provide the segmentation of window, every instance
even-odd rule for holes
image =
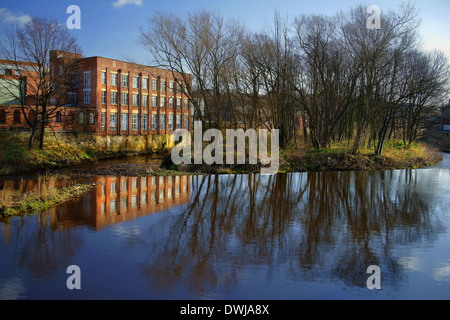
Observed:
[[[149,79],[147,78],[143,78],[143,89],[148,89],[149,87]]]
[[[121,126],[121,130],[126,131],[128,131],[129,122],[129,118],[128,113],[122,113]]]
[[[77,100],[77,94],[75,93],[69,93],[69,100],[70,104],[76,104]]]
[[[118,84],[118,75],[115,73],[111,73],[110,79],[111,77],[110,84],[113,86],[117,86]]]
[[[104,132],[106,129],[106,112],[102,112],[101,115],[101,128]]]
[[[106,72],[102,72],[101,77],[101,84],[107,85],[106,84],[107,79]]]
[[[181,129],[181,115],[177,115],[176,118],[176,129]]]
[[[160,98],[161,100],[160,104],[161,108],[165,108],[166,106],[166,101],[165,97],[162,97]]]
[[[165,114],[161,114],[160,117],[160,130],[165,130],[166,128],[166,119]]]
[[[111,182],[110,187],[110,194],[116,194],[117,192],[117,186],[116,182]]]
[[[133,84],[133,88],[139,88],[139,77],[133,77],[132,82],[133,80],[132,86]]]
[[[166,91],[166,81],[161,81],[161,91],[164,92]]]
[[[62,77],[63,73],[63,67],[61,66],[59,66],[59,75],[61,75]]]
[[[116,105],[118,104],[118,92],[111,92],[111,104]]]
[[[181,83],[177,83],[177,92],[181,92],[182,90],[182,88]]]
[[[169,130],[173,130],[174,126],[174,118],[173,114],[169,114]]]
[[[169,82],[169,90],[170,92],[174,92],[174,82]]]
[[[134,194],[131,198],[131,206],[132,208],[136,208],[137,206],[137,201],[138,203],[137,199],[137,196],[135,195]]]
[[[110,203],[110,212],[115,212],[117,207],[117,201],[115,200],[111,200]]]
[[[157,130],[157,114],[152,114],[152,128],[150,129],[154,130]]]
[[[84,90],[84,103],[86,104],[90,104],[91,102],[91,90]]]
[[[15,110],[13,114],[13,122],[16,123],[20,123],[21,121],[21,114],[19,110]]]
[[[152,107],[157,107],[157,96],[152,96]]]
[[[5,123],[6,121],[6,111],[4,110],[0,110],[0,123]]]
[[[181,108],[182,99],[180,98],[178,98],[177,101],[177,109]]]
[[[129,94],[127,93],[122,93],[122,104],[127,105],[128,105],[129,99]]]
[[[84,72],[84,87],[86,88],[90,88],[91,86],[91,72]]]
[[[73,112],[69,111],[67,117],[67,122],[68,124],[72,124],[73,120]]]
[[[169,108],[173,108],[174,106],[174,99],[173,98],[169,98]]]
[[[121,192],[123,193],[127,193],[128,191],[128,181],[126,180],[122,180],[121,185]],[[126,201],[126,198],[125,199]]]
[[[78,123],[80,124],[84,124],[84,113],[82,112],[80,112],[78,116]]]
[[[127,75],[122,75],[122,87],[128,87],[129,76]]]
[[[35,121],[35,112],[32,110],[31,109],[28,113],[28,120],[30,123],[34,123]]]
[[[89,115],[89,124],[94,124],[95,122],[95,116],[94,112],[90,112]]]
[[[148,107],[149,105],[148,95],[143,95],[142,98],[142,104],[144,107]]]
[[[127,209],[128,205],[128,199],[126,198],[122,198],[121,201],[121,209]]]
[[[57,113],[56,111],[55,122],[57,123],[61,123],[61,113],[59,110]]]
[[[107,102],[107,91],[105,90],[106,91],[102,91],[101,98],[101,102],[102,104],[106,104]]]
[[[157,79],[152,79],[152,89],[153,91],[157,91]]]
[[[132,116],[132,130],[138,130],[139,128],[138,129],[139,114],[135,113],[133,113]]]
[[[141,205],[143,205],[147,204],[147,195],[146,193],[142,193],[141,196]]]
[[[138,106],[139,104],[139,95],[137,94],[133,94],[132,96],[132,100],[133,106]]]
[[[111,113],[110,116],[110,130],[114,130],[113,131],[117,130],[117,113]]]
[[[148,130],[148,114],[143,114],[142,117],[142,130]]]
[[[3,75],[12,75],[12,69],[2,68],[0,68],[0,74]],[[53,70],[52,72],[54,72]],[[52,74],[53,76],[53,73]]]
[[[184,118],[184,129],[189,129],[189,115],[185,115]]]
[[[51,98],[50,100],[50,104],[51,106],[55,106],[56,104],[56,99],[55,98]]]
[[[185,99],[184,102],[184,107],[185,109],[189,107],[188,100],[189,99]]]
[[[76,74],[73,74],[72,79],[72,87],[74,88],[78,88],[78,74],[74,73]]]

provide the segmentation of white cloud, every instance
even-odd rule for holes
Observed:
[[[126,5],[133,5],[140,6],[143,4],[143,0],[116,0],[112,5],[117,8],[120,8]]]
[[[450,282],[450,265],[446,265],[442,267],[435,270],[434,271],[433,275],[435,280],[437,281],[446,282]]]
[[[10,11],[6,8],[0,8],[0,22],[8,23],[12,23],[25,24],[31,21],[31,17],[29,15],[25,15],[17,16]]]

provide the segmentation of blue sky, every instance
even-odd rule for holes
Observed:
[[[244,23],[247,28],[256,31],[261,30],[272,22],[275,10],[281,13],[293,16],[304,13],[318,13],[331,15],[340,10],[347,10],[361,3],[378,5],[383,10],[397,9],[402,1],[390,0],[372,0],[368,1],[348,0],[335,1],[331,0],[280,0],[274,1],[270,0],[58,0],[0,0],[0,28],[6,26],[14,21],[25,22],[31,16],[50,16],[65,24],[67,19],[70,15],[66,13],[67,7],[71,5],[78,5],[81,10],[81,30],[70,30],[83,48],[85,56],[100,56],[117,59],[133,60],[139,63],[150,64],[150,56],[137,43],[139,36],[139,26],[145,26],[145,20],[156,11],[170,12],[176,14],[183,15],[197,9],[211,9],[216,10],[226,18],[234,18]],[[422,21],[421,32],[425,50],[436,48],[444,51],[450,57],[450,0],[417,0],[413,1],[419,10]]]

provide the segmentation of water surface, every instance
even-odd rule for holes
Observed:
[[[97,177],[98,186],[80,199],[31,216],[10,218],[0,222],[0,299],[291,299],[450,299],[450,172],[448,168],[437,167],[428,169],[360,172],[295,173],[271,175],[240,175],[157,177]],[[366,268],[375,264],[381,268],[381,290],[368,290]],[[66,268],[77,264],[81,270],[81,290],[68,290]]]

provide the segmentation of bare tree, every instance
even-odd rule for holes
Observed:
[[[352,153],[357,153],[363,137],[364,137],[373,121],[373,117],[378,117],[379,115],[376,104],[376,91],[380,84],[385,81],[386,69],[393,70],[391,67],[397,56],[415,45],[418,23],[416,10],[412,4],[406,3],[401,6],[399,13],[392,11],[382,15],[381,20],[380,29],[368,29],[367,24],[366,7],[360,6],[350,11],[346,24],[344,24],[344,36],[342,40],[347,50],[359,63],[362,69],[362,74],[358,81],[358,92],[359,98],[354,106],[354,118],[356,125],[355,139],[352,148]]]
[[[5,38],[0,45],[0,53],[13,67],[17,75],[5,86],[19,100],[24,117],[31,130],[28,147],[31,151],[38,127],[40,124],[40,139],[39,148],[43,150],[44,144],[45,129],[50,117],[56,112],[56,108],[67,102],[67,89],[71,86],[72,74],[76,71],[77,63],[76,54],[80,54],[81,50],[65,26],[60,25],[56,20],[44,17],[34,17],[30,22],[23,26],[14,26],[5,32]],[[68,54],[62,57],[51,57],[50,50],[58,50]],[[33,117],[28,116],[28,110],[33,110]],[[49,109],[50,105],[54,108]]]
[[[405,59],[402,70],[403,82],[404,102],[403,107],[400,111],[400,120],[403,136],[403,140],[406,147],[409,147],[414,140],[420,135],[420,131],[427,116],[435,110],[437,106],[441,105],[446,96],[450,79],[450,68],[448,63],[448,59],[441,51],[433,51],[428,53],[415,50],[405,55]]]
[[[207,121],[209,126],[222,127],[222,108],[227,100],[225,96],[230,77],[226,74],[227,68],[233,65],[238,53],[239,45],[243,35],[243,27],[235,21],[225,22],[221,16],[207,11],[201,11],[188,15],[186,19],[173,15],[159,12],[148,19],[148,30],[141,29],[140,44],[148,49],[156,65],[171,71],[175,78],[181,78],[185,84],[185,92],[194,107],[195,114],[203,121]]]

